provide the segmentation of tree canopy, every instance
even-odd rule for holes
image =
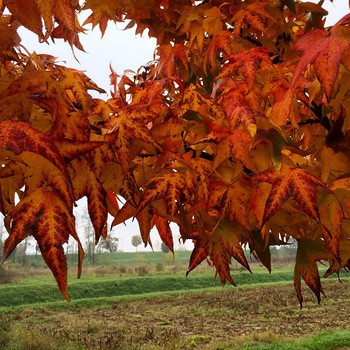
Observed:
[[[178,224],[182,240],[192,240],[195,244],[189,264],[188,273],[206,259],[214,265],[222,283],[235,283],[230,273],[231,258],[250,270],[243,248],[249,248],[252,254],[271,270],[270,246],[286,244],[292,237],[298,242],[294,282],[298,299],[302,304],[301,279],[312,289],[319,301],[322,291],[317,262],[323,260],[329,267],[326,276],[350,267],[350,115],[350,14],[346,15],[333,26],[325,28],[326,12],[320,4],[291,0],[145,0],[85,0],[0,0],[1,13],[0,26],[0,206],[9,235],[5,243],[3,262],[23,239],[31,235],[37,240],[44,259],[52,271],[63,295],[68,301],[67,268],[63,247],[70,236],[78,241],[80,256],[78,270],[79,277],[84,253],[75,228],[73,208],[77,200],[87,196],[89,214],[93,224],[96,242],[107,235],[107,214],[114,216],[113,227],[133,217],[137,219],[143,242],[150,245],[150,229],[156,227],[163,242],[173,251],[173,241],[170,223]],[[16,30],[22,25],[36,34],[41,42],[63,39],[74,49],[84,50],[79,39],[89,25],[99,27],[103,36],[109,21],[124,22],[127,29],[156,38],[155,59],[132,75],[119,75],[111,69],[110,77],[113,90],[107,100],[92,97],[88,91],[104,92],[82,72],[58,64],[55,57],[27,52]],[[78,13],[89,10],[90,15],[84,23],[79,22]]]

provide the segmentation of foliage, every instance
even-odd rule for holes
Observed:
[[[96,242],[107,234],[107,213],[114,217],[113,226],[134,216],[138,221],[143,242],[150,245],[150,230],[155,226],[164,243],[173,251],[170,222],[178,224],[182,240],[193,240],[195,244],[188,271],[192,270],[206,258],[214,265],[222,283],[234,283],[229,268],[232,258],[250,269],[241,246],[246,246],[270,271],[271,267],[269,247],[286,243],[291,236],[298,241],[294,281],[300,304],[302,300],[300,279],[304,279],[319,299],[322,292],[317,265],[321,259],[329,265],[328,275],[350,267],[349,145],[350,27],[350,15],[346,15],[331,28],[323,27],[327,12],[319,5],[294,0],[222,0],[132,1],[110,0],[103,2],[88,0],[81,7],[78,1],[3,0],[0,27],[0,143],[1,155],[0,188],[0,208],[10,237],[5,241],[4,261],[20,241],[33,234],[65,298],[69,300],[67,285],[67,265],[62,247],[71,235],[79,245],[78,277],[81,272],[83,250],[76,232],[72,207],[77,200],[86,196]],[[21,25],[36,33],[40,41],[63,38],[73,47],[83,49],[78,36],[85,31],[84,25],[99,26],[103,35],[109,20],[116,22],[125,22],[139,34],[147,30],[157,41],[155,60],[130,77],[111,71],[112,95],[107,101],[91,97],[89,90],[102,91],[82,72],[59,65],[54,57],[26,52],[16,31]],[[76,15],[83,10],[90,10],[90,15],[82,26]]]

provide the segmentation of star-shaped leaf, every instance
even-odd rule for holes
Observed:
[[[279,174],[274,167],[252,177],[253,180],[259,182],[266,182],[272,184],[272,187],[266,202],[263,219],[262,220],[262,226],[269,220],[290,197],[293,196],[300,206],[308,216],[317,221],[320,219],[319,211],[317,205],[317,196],[316,191],[318,187],[322,187],[326,188],[326,185],[316,176],[302,169],[283,164],[281,167]]]
[[[33,235],[37,241],[44,259],[55,277],[59,287],[64,297],[69,301],[67,285],[67,266],[66,259],[64,254],[63,245],[68,242],[69,235],[73,236],[78,242],[79,250],[79,258],[78,277],[80,274],[83,255],[83,250],[75,230],[75,220],[71,211],[60,198],[50,189],[46,187],[42,187],[37,189],[23,199],[15,208],[11,216],[11,231],[5,243],[4,254],[2,261],[6,260],[11,253],[20,242],[30,235]]]
[[[313,64],[318,78],[322,86],[328,101],[331,100],[333,88],[338,75],[342,55],[350,46],[349,38],[350,36],[350,31],[348,26],[335,25],[329,33],[321,29],[312,31],[301,37],[297,43],[295,49],[302,52],[302,56],[297,65],[293,78],[293,85],[295,85],[301,74],[307,66],[309,64]]]
[[[193,191],[193,184],[188,181],[185,176],[179,173],[170,173],[159,177],[151,178],[144,186],[145,189],[142,195],[137,212],[141,212],[148,204],[153,202],[158,199],[162,199],[166,202],[167,210],[170,215],[175,215],[178,211],[181,204],[185,201],[190,199]]]
[[[230,273],[230,266],[232,257],[248,270],[250,271],[250,268],[241,245],[242,235],[239,226],[234,223],[225,220],[222,221],[215,227],[213,232],[208,233],[208,237],[201,237],[195,241],[195,247],[191,255],[189,266],[187,274],[197,266],[208,256],[216,269],[216,273],[218,274],[223,285],[224,285],[227,279],[232,285],[236,285]]]

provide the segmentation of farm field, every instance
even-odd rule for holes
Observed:
[[[46,271],[29,269],[23,277],[20,272],[13,282],[0,285],[0,348],[13,350],[26,349],[46,350],[101,349],[145,350],[194,349],[247,349],[258,350],[289,349],[332,350],[350,348],[350,328],[348,321],[350,306],[350,280],[346,277],[341,284],[335,278],[324,281],[326,296],[319,307],[312,293],[304,288],[305,300],[303,310],[299,309],[292,282],[293,269],[290,265],[280,265],[270,274],[256,264],[252,265],[253,274],[237,269],[233,271],[233,276],[239,287],[221,287],[219,281],[213,284],[213,271],[203,266],[185,279],[184,274],[186,267],[178,257],[173,262],[167,257],[154,255],[151,259],[146,253],[140,261],[140,255],[129,255],[120,266],[114,261],[106,266],[88,267],[79,282],[71,276],[70,289],[72,300],[69,304],[63,301],[52,278]]]

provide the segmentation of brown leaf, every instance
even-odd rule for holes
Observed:
[[[320,279],[318,268],[316,264],[317,261],[332,259],[330,253],[326,250],[322,241],[318,239],[303,238],[298,242],[298,246],[294,274],[294,284],[298,299],[301,307],[303,302],[303,297],[301,291],[301,277],[314,293],[316,296],[319,303],[320,301],[321,293],[324,294]]]

